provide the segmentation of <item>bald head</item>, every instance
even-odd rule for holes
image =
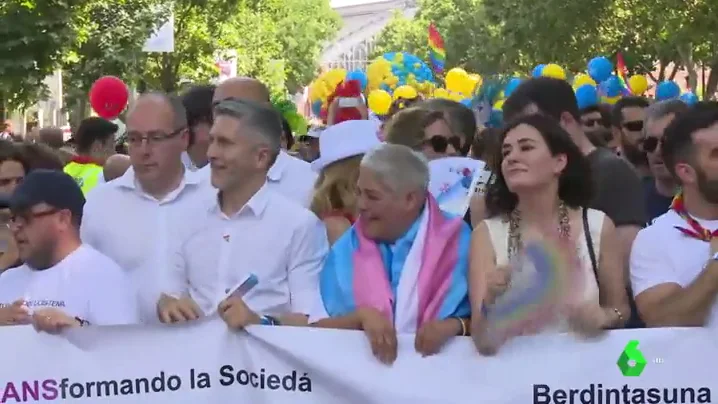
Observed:
[[[129,156],[122,154],[114,154],[107,159],[103,168],[103,172],[105,181],[108,182],[120,177],[127,171],[131,164]]]
[[[213,100],[215,102],[231,98],[235,98],[252,101],[261,104],[270,105],[270,96],[267,88],[261,81],[247,77],[235,77],[224,81],[215,89]]]
[[[128,114],[128,122],[130,116],[139,112],[144,113],[159,114],[163,117],[171,121],[172,130],[183,128],[187,127],[186,111],[180,99],[174,96],[157,92],[142,94],[135,102]]]

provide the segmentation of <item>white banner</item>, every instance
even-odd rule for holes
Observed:
[[[183,326],[147,328],[135,327],[89,328],[58,336],[37,333],[30,327],[1,328],[0,403],[59,401],[63,400],[96,403],[171,404],[226,403],[356,404],[551,403],[563,404],[664,403],[710,403],[718,392],[718,381],[715,377],[715,363],[718,353],[714,332],[706,329],[650,329],[612,332],[600,341],[583,342],[566,335],[520,338],[505,346],[495,358],[480,357],[468,338],[455,338],[439,355],[423,358],[414,352],[413,335],[401,335],[399,357],[393,366],[382,365],[372,357],[366,340],[361,332],[284,327],[254,327],[242,332],[229,331],[221,321],[214,319]],[[633,339],[647,362],[640,376],[628,377],[623,375],[617,364],[623,350]]]

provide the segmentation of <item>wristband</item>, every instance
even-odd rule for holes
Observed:
[[[87,321],[82,319],[83,318],[78,317],[74,317],[75,321],[77,321],[81,327],[89,326],[91,324]]]
[[[280,322],[275,318],[271,316],[263,315],[265,316],[261,316],[260,320],[260,324],[263,325],[268,325],[273,326],[280,325]]]

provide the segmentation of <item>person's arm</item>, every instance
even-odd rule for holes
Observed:
[[[636,297],[636,304],[641,317],[648,327],[691,326],[703,326],[710,313],[718,292],[718,262],[711,259],[706,259],[706,266],[690,284],[684,286],[670,265],[670,261],[665,255],[664,251],[673,247],[660,243],[649,231],[650,227],[639,233],[633,246],[631,257],[631,279]],[[711,245],[711,258],[718,248],[718,240],[714,239]]]
[[[596,199],[593,208],[603,211],[612,221],[616,229],[615,234],[620,251],[622,263],[627,279],[631,246],[637,234],[647,221],[647,217],[645,209],[645,199],[641,182],[637,172],[625,160],[618,158],[611,158],[607,163],[598,167],[605,170],[596,188]]]
[[[336,240],[340,237],[351,227],[351,223],[346,218],[338,216],[332,216],[326,217],[323,221],[326,227],[326,232],[329,244],[329,245],[333,245]]]
[[[98,217],[102,216],[96,212],[98,204],[97,204],[100,194],[95,193],[91,197],[89,194],[84,205],[80,231],[80,235],[82,242],[87,244],[99,251],[101,251],[101,245],[99,237],[100,231],[96,228],[98,221]]]
[[[629,318],[631,313],[626,290],[627,281],[623,267],[622,251],[620,247],[620,242],[616,236],[616,229],[611,220],[606,216],[604,219],[601,234],[598,268],[597,267],[600,302],[601,306],[607,310],[608,316],[607,323],[604,328],[621,328]]]
[[[289,253],[288,280],[291,299],[291,313],[282,313],[283,318],[289,315],[289,319],[296,319],[300,316],[304,317],[302,326],[307,324],[307,318],[310,314],[316,302],[316,297],[320,294],[319,287],[319,274],[321,270],[329,249],[325,227],[313,214],[307,214],[302,225],[296,230],[292,237],[292,247]]]
[[[483,194],[476,193],[471,197],[469,210],[470,210],[472,228],[477,228],[482,221],[486,218],[486,211],[485,198]]]
[[[472,234],[470,246],[469,265],[469,295],[472,311],[472,316],[471,321],[472,325],[480,324],[482,309],[486,301],[494,299],[489,295],[488,284],[488,274],[497,271],[496,258],[488,227],[485,222],[481,222]]]
[[[332,317],[328,317],[318,321],[312,324],[312,326],[322,328],[338,329],[353,330],[361,330],[362,328],[361,320],[357,312],[355,312],[344,316]]]

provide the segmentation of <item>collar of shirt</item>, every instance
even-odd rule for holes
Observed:
[[[109,183],[118,188],[132,191],[150,199],[155,199],[147,194],[143,191],[134,174],[134,170],[131,166],[125,173],[124,175]],[[178,197],[179,194],[187,187],[195,187],[200,185],[202,178],[194,172],[185,169],[182,181],[178,187],[167,195],[163,200],[157,202],[161,204],[170,202]]]
[[[191,158],[189,154],[186,151],[182,153],[181,158],[182,161],[184,165],[188,170],[193,171],[193,172],[198,170],[199,168],[194,163]]]
[[[217,214],[228,220],[238,217],[248,210],[256,217],[260,218],[265,210],[272,192],[268,188],[266,181],[262,186],[247,202],[241,209],[230,217],[226,216],[221,210],[219,202],[220,195],[218,193],[212,204],[208,210],[210,214]]]
[[[287,158],[292,158],[286,152],[282,150],[278,155],[276,160],[268,172],[267,177],[269,180],[275,182],[280,181],[288,162]]]

